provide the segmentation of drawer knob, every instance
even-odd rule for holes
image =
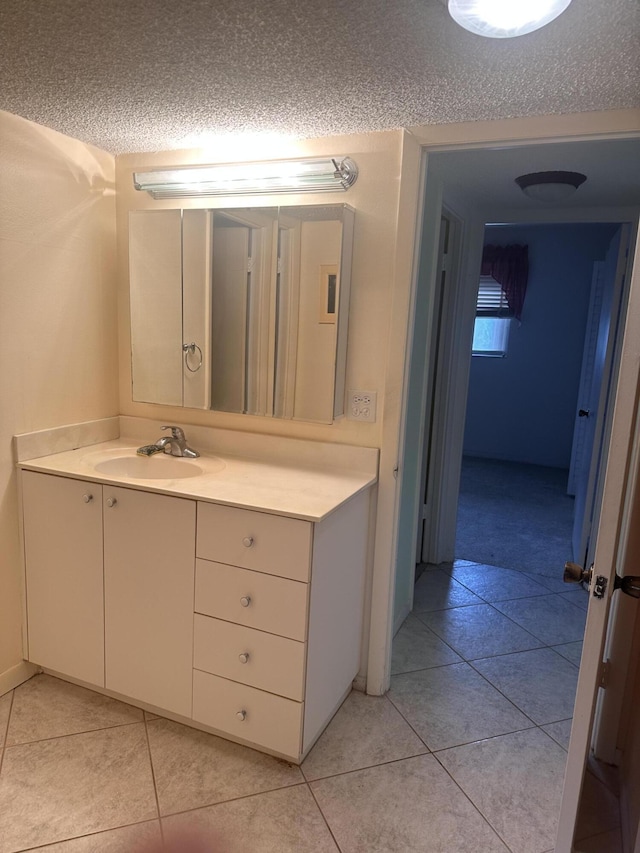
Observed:
[[[106,503],[108,507],[112,508],[113,507],[117,504],[117,499],[114,497],[110,497],[106,499]]]
[[[251,597],[249,596],[243,596],[240,600],[241,606],[246,607],[248,607],[251,603]]]
[[[248,548],[252,547],[254,543],[254,538],[252,537],[244,537],[242,541],[243,545]]]
[[[250,654],[246,652],[245,653],[241,653],[239,656],[239,660],[242,664],[246,664],[249,660],[250,656]]]
[[[247,714],[246,710],[242,709],[244,710],[239,710],[236,714],[237,719],[240,721],[245,721],[246,719]]]
[[[93,499],[93,495],[88,493],[83,495],[83,501],[86,503],[90,503]]]

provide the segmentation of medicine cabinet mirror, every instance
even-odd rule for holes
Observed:
[[[348,205],[215,209],[132,210],[129,222],[129,252],[133,401],[137,401],[330,423],[343,412],[348,316],[354,211]]]

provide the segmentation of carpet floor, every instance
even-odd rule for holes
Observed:
[[[571,540],[573,523],[574,499],[566,494],[568,470],[497,460],[464,456],[458,510],[455,558],[561,578],[564,562],[572,558]]]

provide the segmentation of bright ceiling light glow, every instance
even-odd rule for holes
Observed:
[[[355,183],[358,173],[356,164],[348,157],[338,157],[266,162],[224,164],[206,166],[186,166],[133,173],[134,189],[147,192],[154,198],[162,199],[167,198],[270,193],[345,191]]]
[[[453,19],[462,27],[478,35],[494,38],[510,38],[529,33],[546,25],[559,16],[570,4],[572,0],[448,0],[448,9]]]

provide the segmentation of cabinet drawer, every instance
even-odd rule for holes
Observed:
[[[196,614],[194,625],[194,667],[201,670],[299,701],[303,699],[305,644],[300,642],[269,634],[246,627]]]
[[[193,716],[194,720],[236,737],[246,740],[298,761],[300,757],[303,704],[277,696],[194,669],[193,690]]]
[[[308,584],[223,564],[196,559],[196,577],[195,608],[196,612],[303,642],[306,638]]]
[[[309,580],[312,537],[312,527],[310,522],[248,510],[199,502],[196,555],[201,558],[305,582]]]

